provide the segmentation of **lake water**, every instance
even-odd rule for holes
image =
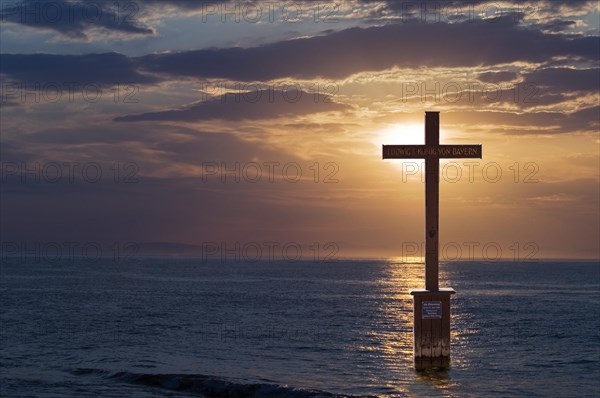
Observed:
[[[504,397],[511,396],[600,397],[600,267],[598,262],[470,262],[441,264],[441,286],[452,286],[457,292],[452,301],[452,352],[450,371],[415,373],[412,361],[412,302],[408,289],[422,287],[423,264],[404,264],[391,261],[342,261],[330,263],[265,261],[260,263],[208,262],[197,259],[145,258],[116,263],[108,259],[92,262],[77,259],[50,264],[21,258],[4,258],[0,270],[1,345],[0,392],[1,397],[153,397],[232,396],[247,397],[378,396],[415,396]]]

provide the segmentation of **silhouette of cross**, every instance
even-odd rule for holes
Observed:
[[[383,159],[425,159],[426,234],[425,273],[425,289],[432,291],[439,291],[439,258],[438,254],[439,244],[439,235],[438,231],[439,223],[439,158],[482,158],[482,145],[439,145],[439,112],[427,111],[425,115],[425,145],[382,145]]]

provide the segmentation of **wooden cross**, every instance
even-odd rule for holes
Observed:
[[[439,145],[439,112],[427,111],[425,115],[425,145],[383,145],[383,159],[425,159],[425,173],[426,219],[425,287],[429,291],[439,291],[439,259],[438,255],[439,241],[438,219],[439,213],[439,158],[482,158],[482,145]]]

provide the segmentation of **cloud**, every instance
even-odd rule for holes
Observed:
[[[241,81],[267,81],[280,78],[314,79],[320,77],[334,79],[342,79],[359,72],[384,70],[394,67],[453,67],[488,66],[506,63],[520,62],[541,63],[558,56],[594,60],[598,58],[598,37],[590,37],[554,34],[546,34],[534,28],[526,28],[514,23],[510,17],[496,19],[492,22],[479,20],[453,24],[437,23],[402,23],[366,28],[352,28],[321,36],[282,41],[251,48],[236,48],[208,49],[174,53],[148,55],[136,59],[136,63],[144,70],[168,75],[172,77],[223,78]]]
[[[526,28],[507,18],[496,18],[493,22],[479,20],[462,23],[400,23],[367,28],[352,28],[313,37],[282,41],[251,48],[238,47],[206,49],[175,53],[153,54],[135,58],[115,53],[72,55],[31,54],[27,55],[3,54],[0,63],[0,72],[15,80],[38,82],[78,82],[103,84],[122,83],[151,83],[162,79],[221,78],[239,81],[269,81],[282,78],[313,79],[318,78],[343,79],[360,72],[381,71],[395,67],[406,68],[436,67],[453,68],[496,65],[516,62],[545,63],[554,58],[581,59],[595,61],[600,56],[598,46],[599,38],[574,35],[547,34],[533,28]],[[512,78],[511,72],[481,73],[480,78],[490,82]],[[540,74],[534,78],[547,78]]]
[[[78,0],[65,1],[45,0],[22,0],[20,1],[6,1],[0,9],[0,20],[34,29],[54,32],[70,40],[88,41],[118,35],[120,39],[130,39],[156,35],[155,29],[148,22],[185,13],[197,13],[205,7],[214,13],[222,4],[233,3],[226,6],[228,10],[235,9],[244,3],[237,0],[97,0],[90,1]],[[404,21],[424,19],[428,22],[438,20],[442,22],[472,22],[480,19],[483,14],[489,18],[500,15],[518,23],[525,19],[544,19],[540,29],[555,32],[572,27],[575,22],[561,19],[578,17],[582,10],[594,11],[595,3],[590,1],[562,1],[526,2],[452,1],[427,4],[423,2],[409,2],[402,0],[363,0],[354,2],[348,2],[346,10],[351,12],[347,16],[343,10],[339,18],[356,17],[358,9],[364,5],[373,21],[377,22],[400,18]],[[307,8],[313,6],[313,0],[299,0],[294,7]],[[270,7],[281,8],[283,4],[269,3],[263,6],[265,14]],[[306,15],[311,14],[304,9]]]
[[[220,119],[233,121],[267,119],[293,115],[303,115],[331,111],[341,111],[351,109],[348,105],[332,102],[331,96],[317,93],[313,94],[298,90],[285,91],[277,90],[260,90],[235,94],[229,93],[205,102],[196,103],[181,109],[170,110],[117,117],[115,121],[127,122],[136,121],[196,121],[214,119]]]
[[[525,75],[526,81],[534,84],[539,87],[551,88],[557,92],[567,92],[584,91],[597,92],[600,85],[600,68],[590,69],[560,68],[546,68],[544,69],[539,69]]]
[[[2,54],[0,61],[0,74],[6,75],[11,80],[33,87],[37,86],[53,85],[77,87],[89,84],[94,84],[100,86],[112,86],[118,84],[151,83],[157,81],[155,77],[145,76],[137,71],[131,59],[123,54],[113,53],[74,55],[30,54]]]
[[[444,121],[450,124],[460,124],[465,120],[476,118],[479,127],[490,133],[500,133],[508,135],[549,135],[579,132],[597,132],[600,127],[600,106],[593,106],[568,113],[556,112],[531,112],[521,113],[490,111],[473,112],[469,111],[453,111],[445,113]]]
[[[576,26],[576,22],[575,21],[555,19],[545,23],[542,25],[542,29],[551,32],[558,32],[563,31]]]
[[[501,71],[499,72],[485,72],[478,75],[478,79],[483,82],[490,83],[497,83],[515,80],[517,76],[516,72],[506,71]]]
[[[134,37],[155,34],[154,30],[149,27],[140,25],[135,19],[139,6],[134,2],[119,2],[107,0],[96,0],[89,2],[79,1],[28,0],[24,0],[19,3],[10,2],[0,8],[0,21],[17,24],[40,30],[51,30],[71,39],[84,40],[90,39],[90,32],[100,30],[107,32],[116,32]]]
[[[108,123],[96,125],[91,125],[84,128],[53,127],[3,140],[2,157],[7,162],[20,162],[24,159],[34,159],[41,162],[54,161],[60,163],[67,160],[87,162],[92,158],[97,162],[109,165],[117,159],[121,162],[137,162],[143,175],[160,175],[170,168],[177,168],[181,166],[198,166],[203,161],[232,162],[249,162],[255,158],[266,160],[284,161],[289,155],[280,153],[272,147],[245,141],[232,134],[215,131],[201,131],[171,124],[165,126],[152,123],[141,123],[134,127],[122,124]],[[153,157],[148,157],[147,153],[152,153]],[[187,170],[188,175],[194,172]]]

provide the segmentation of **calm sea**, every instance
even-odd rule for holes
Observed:
[[[471,262],[442,264],[442,286],[452,286],[458,293],[452,300],[452,367],[446,372],[415,373],[412,366],[411,301],[408,289],[422,286],[422,265],[383,261],[223,263],[193,259],[147,258],[116,263],[108,259],[92,263],[77,260],[49,263],[4,258],[0,271],[1,344],[0,397],[189,397],[194,396],[237,397],[397,396],[510,397],[600,397],[600,267],[598,262]]]

